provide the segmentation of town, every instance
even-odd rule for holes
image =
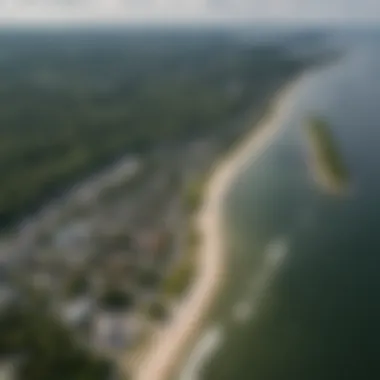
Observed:
[[[170,316],[176,292],[166,291],[165,284],[187,251],[189,212],[186,197],[187,190],[203,176],[217,150],[216,143],[208,140],[187,144],[186,149],[177,150],[163,147],[144,157],[127,157],[76,187],[63,199],[53,202],[32,219],[22,225],[14,238],[10,236],[2,241],[3,256],[2,265],[1,309],[6,307],[24,294],[21,289],[31,290],[47,297],[50,309],[74,332],[79,344],[83,344],[102,355],[114,359],[135,348],[145,332]]]

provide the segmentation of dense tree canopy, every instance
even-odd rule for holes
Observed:
[[[107,380],[112,370],[112,364],[96,356],[84,347],[80,346],[73,334],[64,327],[59,320],[40,308],[22,306],[11,306],[0,314],[0,357],[7,358],[11,355],[17,359],[17,379],[38,380],[42,379],[53,380]]]
[[[192,137],[220,131],[227,121],[278,84],[278,80],[297,72],[303,63],[292,58],[283,47],[250,47],[220,35],[206,34],[201,38],[195,35],[182,36],[168,35],[161,36],[125,34],[109,36],[57,35],[52,39],[38,33],[31,36],[1,37],[4,57],[0,61],[0,173],[0,225],[5,226],[50,197],[59,194],[69,185],[91,171],[127,152],[143,152],[153,145],[162,142],[176,142]]]

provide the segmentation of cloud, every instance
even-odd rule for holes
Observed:
[[[67,21],[79,20],[97,21],[159,19],[165,20],[230,18],[292,20],[315,20],[338,19],[342,20],[369,19],[380,19],[380,0],[374,0],[0,0],[0,22],[52,21],[56,20]]]

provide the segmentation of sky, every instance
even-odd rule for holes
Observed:
[[[210,21],[234,21],[238,20],[281,21],[299,22],[308,21],[332,22],[337,21],[347,22],[358,21],[380,21],[380,0],[0,0],[0,24],[61,23],[85,23],[145,22],[149,21],[178,22],[197,20]]]

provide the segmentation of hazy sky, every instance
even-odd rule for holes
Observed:
[[[293,20],[297,21],[310,20],[366,20],[380,20],[380,0],[0,0],[0,23],[11,23],[69,21],[75,21],[79,22],[88,21],[106,22],[128,20],[165,20],[179,22],[183,20],[199,19],[204,20],[255,19]]]

